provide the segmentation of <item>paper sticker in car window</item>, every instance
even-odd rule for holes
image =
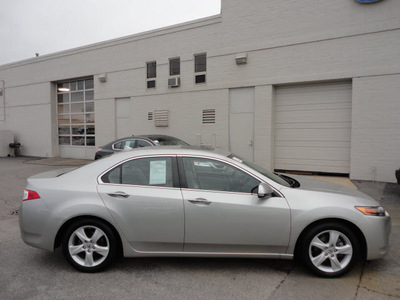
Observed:
[[[151,161],[150,164],[150,185],[165,185],[166,183],[166,161]]]

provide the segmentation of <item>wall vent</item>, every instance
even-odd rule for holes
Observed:
[[[168,127],[168,119],[169,111],[167,110],[156,110],[154,113],[155,126],[158,127]]]
[[[215,109],[204,109],[202,112],[202,123],[205,124],[215,124],[216,119],[215,114]]]
[[[147,120],[150,121],[154,120],[153,119],[153,112],[148,112],[147,116]]]

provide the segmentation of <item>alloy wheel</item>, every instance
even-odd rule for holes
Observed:
[[[326,273],[335,273],[340,272],[346,268],[351,262],[353,255],[353,246],[349,238],[341,232],[336,230],[326,230],[319,233],[310,241],[308,252],[311,263],[320,271]]]
[[[85,267],[94,267],[98,266],[104,262],[108,256],[110,251],[110,243],[108,238],[104,231],[97,227],[92,225],[88,225],[77,228],[70,236],[68,243],[68,251],[71,258],[79,265]]]

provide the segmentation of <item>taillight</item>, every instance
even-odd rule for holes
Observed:
[[[99,148],[95,151],[98,152],[96,151],[101,151],[102,149],[103,148]]]
[[[23,201],[38,199],[40,198],[39,194],[38,193],[34,191],[28,190],[25,189],[24,192]]]

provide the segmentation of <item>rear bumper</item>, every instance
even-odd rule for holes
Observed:
[[[43,203],[42,199],[36,199],[34,200],[24,201],[20,208],[19,219],[19,223],[21,235],[22,240],[27,244],[34,247],[49,251],[54,251],[54,243],[55,233],[53,232],[55,228],[51,228],[48,223],[49,219],[49,212]]]

